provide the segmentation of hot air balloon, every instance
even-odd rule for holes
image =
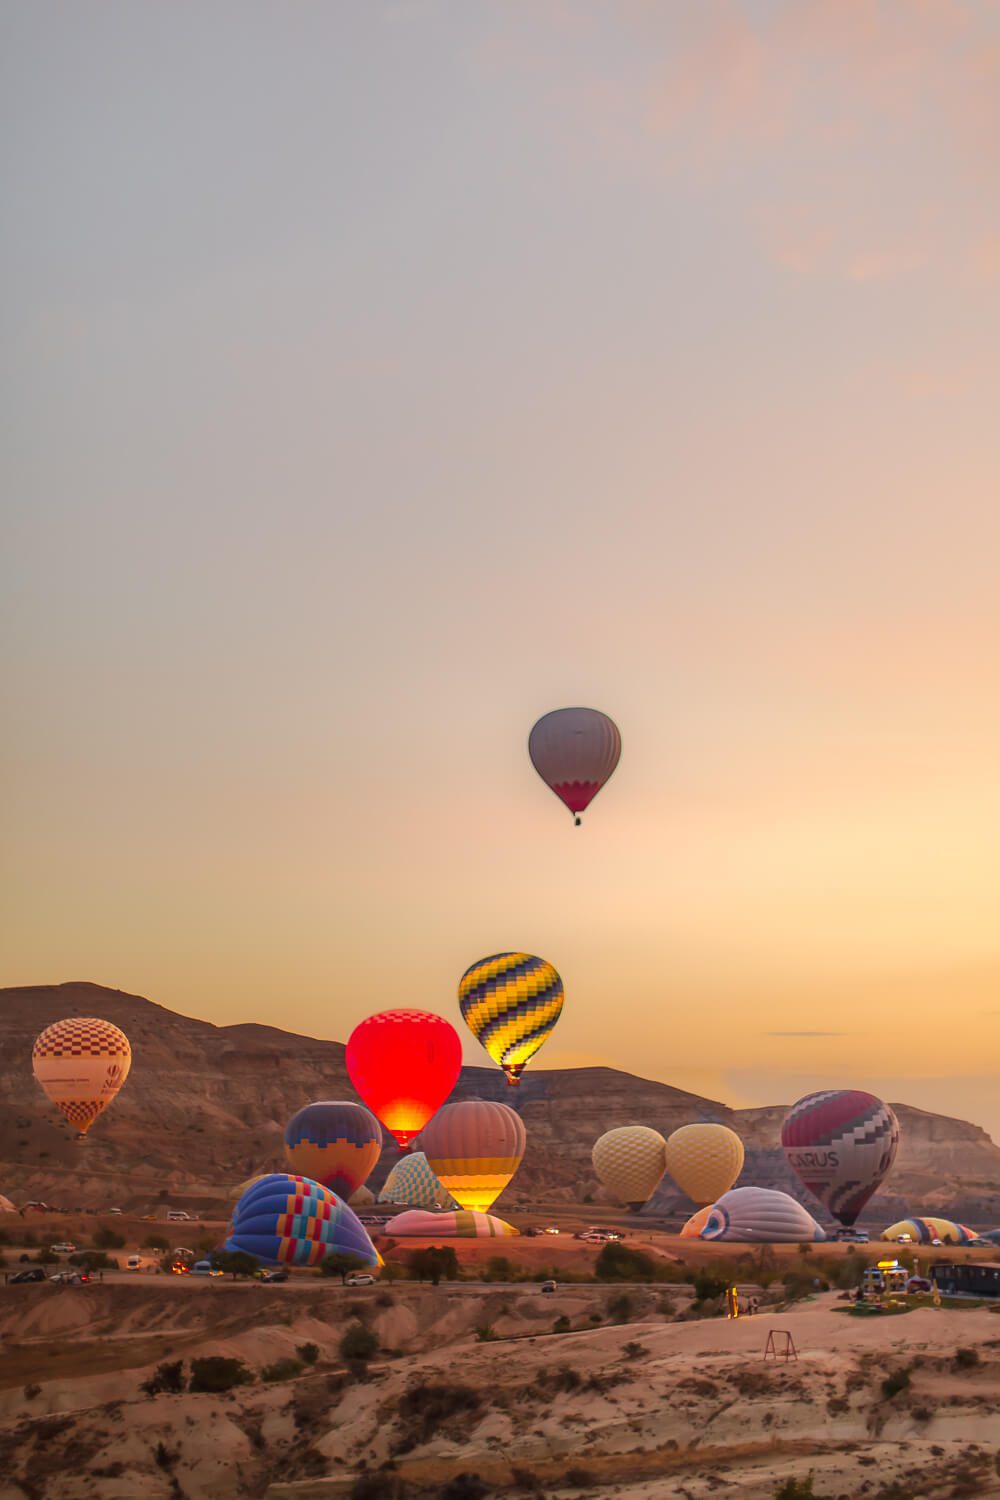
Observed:
[[[601,1181],[617,1199],[635,1212],[639,1211],[657,1189],[665,1170],[665,1141],[660,1133],[646,1126],[634,1125],[609,1130],[597,1140],[592,1149],[593,1166]]]
[[[518,1085],[523,1068],[547,1038],[560,1016],[564,998],[562,981],[554,967],[544,959],[522,952],[504,952],[479,960],[465,971],[459,985],[458,995],[461,1012],[470,1030],[496,1064],[502,1067],[509,1085]]]
[[[369,1109],[352,1101],[318,1101],[305,1106],[290,1119],[285,1129],[285,1155],[292,1173],[316,1180],[346,1200],[361,1186],[377,1162],[382,1148],[381,1128]]]
[[[118,1027],[103,1019],[72,1017],[54,1023],[43,1030],[34,1042],[32,1057],[35,1078],[50,1100],[82,1137],[116,1095],[126,1080],[131,1066],[131,1050],[127,1037]]]
[[[388,1175],[379,1196],[379,1202],[407,1204],[418,1208],[455,1207],[454,1202],[432,1171],[423,1152],[412,1152],[396,1163]]]
[[[606,715],[590,708],[566,708],[547,713],[533,726],[529,738],[529,754],[536,772],[574,815],[577,827],[581,822],[580,816],[615,770],[621,753],[621,738],[617,725]]]
[[[352,1210],[336,1194],[313,1180],[290,1174],[278,1173],[265,1175],[244,1193],[235,1207],[225,1250],[247,1252],[261,1261],[294,1265],[315,1265],[332,1253],[352,1254],[369,1267],[381,1266],[381,1260],[367,1233]]]
[[[705,1240],[723,1240],[754,1243],[794,1243],[825,1240],[826,1234],[805,1208],[789,1195],[780,1191],[755,1187],[731,1189],[710,1207],[699,1237]]]
[[[744,1149],[740,1138],[730,1129],[722,1124],[705,1122],[683,1126],[673,1132],[666,1141],[666,1168],[682,1190],[694,1203],[704,1205],[713,1203],[732,1187],[739,1175],[744,1161]]]
[[[420,1145],[434,1174],[461,1208],[485,1212],[511,1180],[522,1160],[526,1143],[525,1127],[519,1116],[508,1105],[490,1101],[470,1100],[447,1105],[421,1132]]]
[[[350,1197],[348,1205],[354,1209],[370,1207],[374,1205],[377,1201],[375,1193],[365,1185],[361,1185]]]
[[[359,1095],[405,1150],[451,1092],[461,1068],[461,1044],[456,1030],[441,1016],[416,1010],[401,1009],[382,1012],[367,1018],[356,1027],[348,1040],[345,1058],[349,1076]]]
[[[434,1213],[413,1209],[404,1212],[389,1220],[385,1227],[387,1234],[402,1237],[408,1236],[441,1238],[464,1237],[498,1237],[517,1236],[520,1232],[501,1218],[482,1212],[462,1211],[446,1213]]]
[[[892,1166],[899,1140],[899,1125],[891,1108],[870,1093],[852,1090],[818,1092],[803,1097],[791,1108],[782,1125],[781,1141],[787,1161],[806,1187],[844,1227],[851,1227]]]
[[[700,1208],[686,1221],[681,1230],[681,1237],[691,1238],[700,1237],[712,1210],[712,1204]]]
[[[880,1238],[885,1241],[896,1241],[905,1234],[915,1243],[930,1244],[936,1240],[944,1244],[967,1245],[977,1236],[977,1231],[959,1223],[943,1218],[908,1218],[889,1226],[882,1232]]]

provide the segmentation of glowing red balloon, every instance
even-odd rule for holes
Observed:
[[[353,1085],[365,1104],[376,1114],[404,1150],[408,1148],[413,1139],[446,1100],[458,1077],[462,1059],[460,1038],[453,1026],[441,1016],[416,1010],[399,1009],[378,1013],[361,1022],[353,1031],[346,1046],[346,1066]]]

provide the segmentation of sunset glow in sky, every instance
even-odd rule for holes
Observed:
[[[221,1024],[252,1019],[339,1040],[370,1010],[410,1003],[454,1018],[460,973],[484,953],[523,947],[556,963],[568,993],[562,1022],[534,1066],[605,1062],[739,1104],[789,1102],[812,1087],[855,1085],[1000,1130],[1000,421],[1000,7],[985,0],[693,0],[683,3],[444,0],[92,5],[4,5],[4,491],[3,984],[93,979]],[[535,718],[572,703],[604,709],[622,728],[623,760],[580,828],[532,772],[525,741]]]

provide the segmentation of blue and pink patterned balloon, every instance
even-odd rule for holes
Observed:
[[[312,1179],[283,1173],[267,1174],[249,1187],[236,1204],[225,1250],[246,1252],[263,1263],[314,1266],[331,1254],[351,1254],[368,1267],[380,1267],[382,1260],[353,1210],[333,1192]]]

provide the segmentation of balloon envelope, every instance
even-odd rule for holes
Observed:
[[[352,1210],[337,1195],[314,1180],[291,1174],[278,1173],[265,1175],[250,1187],[235,1206],[226,1251],[245,1251],[263,1262],[314,1266],[332,1253],[352,1254],[367,1266],[378,1266],[382,1262],[367,1233]]]
[[[461,1211],[446,1213],[432,1213],[415,1209],[398,1215],[388,1221],[385,1227],[387,1233],[396,1236],[411,1236],[441,1238],[462,1237],[505,1237],[519,1235],[518,1230],[498,1217],[481,1212]]]
[[[665,1172],[665,1141],[660,1133],[647,1126],[634,1125],[617,1128],[607,1132],[596,1141],[592,1149],[593,1166],[600,1180],[619,1201],[638,1211],[654,1193]]]
[[[72,1017],[53,1023],[39,1034],[33,1045],[32,1060],[35,1078],[50,1100],[69,1122],[83,1135],[118,1093],[128,1075],[131,1064],[131,1050],[127,1037],[118,1027],[103,1019]]]
[[[316,1180],[346,1200],[362,1185],[378,1161],[382,1145],[381,1128],[372,1113],[362,1105],[352,1101],[317,1101],[307,1105],[292,1116],[285,1128],[285,1156],[293,1174]]]
[[[423,1152],[412,1152],[394,1165],[387,1177],[379,1196],[379,1202],[407,1204],[418,1208],[455,1207],[452,1198],[433,1173]]]
[[[721,1124],[704,1122],[687,1125],[674,1131],[667,1139],[665,1150],[666,1168],[680,1188],[694,1203],[705,1205],[713,1203],[734,1185],[743,1167],[744,1151],[742,1141],[732,1130]]]
[[[532,728],[529,738],[529,754],[536,772],[573,814],[579,815],[586,808],[615,770],[621,753],[621,736],[613,720],[599,711],[587,708],[565,708],[545,714]]]
[[[890,1107],[870,1093],[854,1090],[821,1091],[803,1097],[791,1108],[782,1126],[781,1141],[787,1161],[806,1187],[844,1227],[853,1225],[861,1211],[890,1170],[896,1154],[899,1137],[898,1121]]]
[[[470,1030],[496,1064],[502,1067],[509,1083],[517,1084],[522,1069],[548,1037],[560,1016],[564,1001],[563,985],[557,970],[544,959],[522,952],[504,952],[479,960],[465,971],[459,984],[458,997],[462,1015]]]
[[[935,1217],[906,1219],[889,1226],[882,1232],[881,1239],[888,1241],[898,1240],[900,1236],[906,1234],[916,1243],[930,1244],[935,1240],[940,1240],[944,1244],[967,1245],[978,1233],[969,1227],[950,1220]]]
[[[825,1232],[804,1207],[789,1195],[779,1191],[754,1187],[731,1189],[709,1208],[700,1236],[703,1240],[723,1240],[753,1243],[790,1243],[826,1240]]]
[[[462,1208],[485,1212],[510,1181],[522,1160],[526,1144],[526,1131],[518,1114],[507,1105],[491,1101],[470,1100],[447,1105],[421,1132],[420,1145],[435,1176]]]
[[[402,1148],[406,1148],[448,1096],[457,1080],[461,1065],[461,1045],[457,1032],[442,1016],[416,1010],[399,1009],[382,1012],[367,1018],[354,1029],[347,1043],[345,1058],[351,1081],[366,1105],[377,1115]]]

